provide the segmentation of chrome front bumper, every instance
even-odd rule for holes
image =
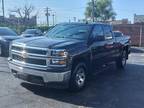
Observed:
[[[47,72],[42,70],[41,72],[41,70],[37,70],[24,67],[21,67],[12,63],[13,62],[9,61],[9,67],[11,71],[14,75],[15,76],[16,74],[21,75],[25,75],[23,74],[28,75],[30,75],[40,77],[42,78],[44,83],[57,82],[64,82],[69,81],[71,75],[71,71],[61,72],[56,73],[54,72]],[[14,70],[16,73],[13,73]]]

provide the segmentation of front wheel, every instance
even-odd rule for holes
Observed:
[[[116,65],[118,69],[124,69],[126,65],[127,61],[127,54],[125,50],[124,50],[121,55],[116,61]]]
[[[87,74],[86,73],[87,69],[85,64],[83,63],[78,63],[74,68],[72,73],[69,85],[69,90],[72,91],[78,91],[84,88],[85,84],[86,84]]]

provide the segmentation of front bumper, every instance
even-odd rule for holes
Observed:
[[[9,67],[14,76],[25,81],[30,82],[28,83],[40,84],[55,83],[65,83],[69,82],[70,77],[71,75],[71,71],[61,72],[47,72],[42,70],[32,69],[24,67],[21,67],[15,64],[13,64],[10,60],[9,62]]]

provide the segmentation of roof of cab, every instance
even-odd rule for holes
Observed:
[[[83,23],[79,22],[69,22],[71,23],[65,22],[67,23],[59,23],[62,24],[66,25],[64,24],[69,25],[73,25],[71,24],[76,25],[98,25],[96,24],[105,25],[111,25],[107,23],[97,22],[91,23],[87,22]]]

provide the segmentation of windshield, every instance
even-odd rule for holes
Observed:
[[[120,37],[124,35],[123,34],[119,32],[114,32],[114,36],[116,37]]]
[[[35,34],[36,32],[36,30],[31,30],[29,29],[24,32],[22,33],[25,34]]]
[[[0,28],[0,36],[17,36],[17,34],[13,31],[11,29],[5,28]]]
[[[84,25],[72,24],[61,24],[54,27],[54,28],[49,31],[46,35],[48,38],[64,38],[73,39],[77,39],[84,40],[88,38],[90,31],[92,26],[88,25]]]

